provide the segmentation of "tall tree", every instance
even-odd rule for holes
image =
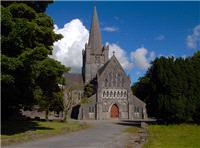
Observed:
[[[187,57],[186,59],[181,58],[167,57],[169,58],[164,57],[156,58],[152,63],[152,65],[144,77],[140,78],[139,82],[138,82],[132,86],[133,93],[137,96],[145,101],[147,105],[148,114],[159,119],[162,119],[167,122],[183,122],[192,121],[199,122],[200,116],[199,116],[200,88],[200,60],[199,51],[191,57]]]
[[[7,2],[3,1],[1,7],[2,15],[1,22],[2,26],[1,39],[2,55],[1,53],[2,71],[1,83],[2,85],[2,117],[5,118],[10,116],[17,111],[22,108],[26,106],[31,106],[37,102],[36,96],[42,95],[44,96],[40,98],[52,97],[52,94],[60,91],[58,86],[59,82],[58,80],[62,78],[62,74],[68,70],[58,62],[48,57],[52,52],[52,46],[54,42],[62,38],[62,36],[53,32],[53,22],[51,18],[44,13],[47,7],[50,2],[42,2],[38,1],[26,2]],[[47,90],[44,86],[46,83],[46,87],[53,86],[52,90]]]

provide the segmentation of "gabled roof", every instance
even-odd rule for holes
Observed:
[[[141,104],[146,105],[146,103],[138,98],[134,95],[133,96],[133,101],[136,102],[140,103]]]
[[[100,76],[110,62],[110,58],[98,71],[98,73]]]
[[[125,75],[125,72],[123,68],[113,53],[113,56],[101,67],[98,71],[99,76],[103,73],[108,66],[109,65],[114,61],[116,61],[116,62],[122,70],[124,73]]]

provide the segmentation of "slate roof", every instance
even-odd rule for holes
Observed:
[[[112,60],[110,59],[98,70],[98,73],[100,76],[110,62]]]
[[[133,101],[135,102],[136,101],[140,103],[141,104],[146,105],[146,103],[141,100],[134,95],[133,96]]]
[[[113,60],[117,60],[115,61],[119,64],[123,71],[125,73],[123,68],[117,59],[114,54],[113,55],[102,67],[98,70],[98,74],[101,75],[106,68],[108,64],[109,66],[109,63]]]

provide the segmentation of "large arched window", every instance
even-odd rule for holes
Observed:
[[[112,85],[112,73],[109,73],[108,78],[109,87],[113,86]]]
[[[108,79],[106,77],[105,82],[105,87],[109,86],[108,85]]]
[[[120,87],[121,82],[121,78],[120,74],[117,74],[117,81],[116,79],[117,83],[117,87]]]
[[[124,87],[124,78],[122,78],[121,82],[121,86]]]
[[[115,87],[117,82],[116,79],[117,77],[118,76],[114,74],[113,77],[113,86]]]

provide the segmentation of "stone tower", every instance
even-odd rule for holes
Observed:
[[[83,61],[82,72],[84,83],[87,84],[96,77],[98,69],[108,61],[108,58],[109,46],[104,46],[102,45],[100,28],[99,27],[99,23],[96,8],[96,6],[94,6],[94,9],[92,21],[90,30],[89,39],[88,43],[85,44],[85,48],[82,53],[83,55]]]

